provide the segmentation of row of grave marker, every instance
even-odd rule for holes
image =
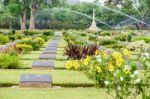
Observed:
[[[56,32],[52,40],[48,45],[43,52],[39,57],[40,60],[47,60],[45,61],[34,61],[32,64],[32,69],[54,69],[55,65],[55,62],[57,53],[57,49],[59,45],[59,40],[61,39],[62,33],[60,32]],[[52,76],[49,74],[22,74],[20,78],[20,82],[19,86],[22,87],[29,87],[44,88],[48,88],[52,87]]]

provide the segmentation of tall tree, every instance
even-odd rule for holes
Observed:
[[[8,7],[11,13],[18,15],[19,15],[20,19],[20,26],[21,30],[25,30],[26,28],[26,23],[27,9],[30,2],[30,0],[4,0],[3,3],[3,4],[5,7],[6,9]]]
[[[30,6],[31,10],[30,15],[30,30],[36,29],[35,28],[35,19],[36,21],[35,16],[38,9],[39,8],[45,5],[50,6],[48,7],[59,6],[63,5],[65,0],[31,0]]]
[[[144,27],[144,23],[143,23],[148,16],[150,15],[150,0],[108,0],[110,5],[111,4],[119,5],[117,4],[121,5],[124,10],[126,10],[126,12],[133,16],[133,11],[134,12],[136,13],[134,16],[141,20],[142,21],[144,21],[142,22],[137,22],[137,25],[139,29],[142,29]]]
[[[18,8],[20,19],[20,24],[21,30],[25,30],[26,28],[26,22],[27,10],[29,3],[30,0],[16,0],[17,4],[18,4]]]

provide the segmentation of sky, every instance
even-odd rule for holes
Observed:
[[[79,0],[82,1],[91,2],[95,0]]]

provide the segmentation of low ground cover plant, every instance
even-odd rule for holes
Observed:
[[[5,44],[9,42],[9,40],[8,36],[0,35],[0,44]]]
[[[7,69],[13,69],[20,68],[21,65],[19,56],[6,53],[0,53],[0,68]]]
[[[142,36],[140,37],[136,37],[135,36],[134,41],[141,41],[142,40],[146,42],[146,43],[150,43],[150,37],[146,36]]]

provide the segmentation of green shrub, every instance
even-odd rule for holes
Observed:
[[[37,30],[27,31],[27,30],[23,32],[25,36],[32,36],[36,34],[39,34],[41,32]]]
[[[150,45],[144,42],[146,41],[141,40],[141,41],[132,42],[127,45],[127,48],[130,50],[143,50],[144,49],[148,46]]]
[[[134,38],[134,41],[138,41],[143,40],[147,43],[149,43],[150,41],[150,37],[146,36],[141,36],[143,37],[138,37]]]
[[[132,38],[132,34],[130,34],[132,33],[128,34],[127,38],[128,42],[130,42]]]
[[[116,43],[118,42],[116,40],[111,37],[107,36],[99,36],[98,41],[99,39],[99,44],[102,45],[117,44]]]
[[[69,36],[65,36],[65,39],[67,42],[71,42],[69,41],[74,42],[75,42],[76,38],[77,37],[73,36],[67,35]]]
[[[42,46],[43,48],[43,45],[45,42],[42,38],[38,37],[34,38],[27,38],[23,39],[20,43],[19,41],[19,44],[24,44],[31,45],[34,51],[35,50],[39,50]]]
[[[38,37],[34,39],[34,42],[39,43],[36,45],[39,45],[39,47],[43,47],[43,46],[45,42],[42,38]]]
[[[0,54],[0,67],[6,69],[12,69],[19,68],[21,64],[20,62],[20,58],[19,57],[15,55],[5,54]]]
[[[102,36],[108,36],[112,35],[108,32],[103,32],[99,34]]]
[[[127,35],[123,34],[125,35],[116,36],[115,38],[116,40],[125,41],[127,40]]]
[[[97,42],[98,40],[96,35],[89,35],[89,38],[87,38],[91,41]]]
[[[41,37],[46,43],[48,41],[50,37],[49,36],[41,35],[43,36],[38,36]]]
[[[87,34],[85,33],[81,33],[80,36],[87,36]]]
[[[0,44],[5,44],[9,42],[9,38],[7,36],[1,35],[0,36]]]
[[[10,35],[9,38],[10,41],[15,41],[15,36],[14,35]]]
[[[106,47],[116,49],[125,48],[125,46],[121,44],[109,44],[111,45],[107,45]]]
[[[44,30],[43,35],[47,36],[51,36],[55,33],[52,31],[45,31]]]
[[[15,35],[16,39],[20,40],[25,36],[22,34],[17,34]]]
[[[17,44],[16,47],[17,52],[20,53],[30,53],[33,49],[31,45],[23,44]]]
[[[14,28],[12,31],[13,36],[14,34],[15,36],[16,31]]]

